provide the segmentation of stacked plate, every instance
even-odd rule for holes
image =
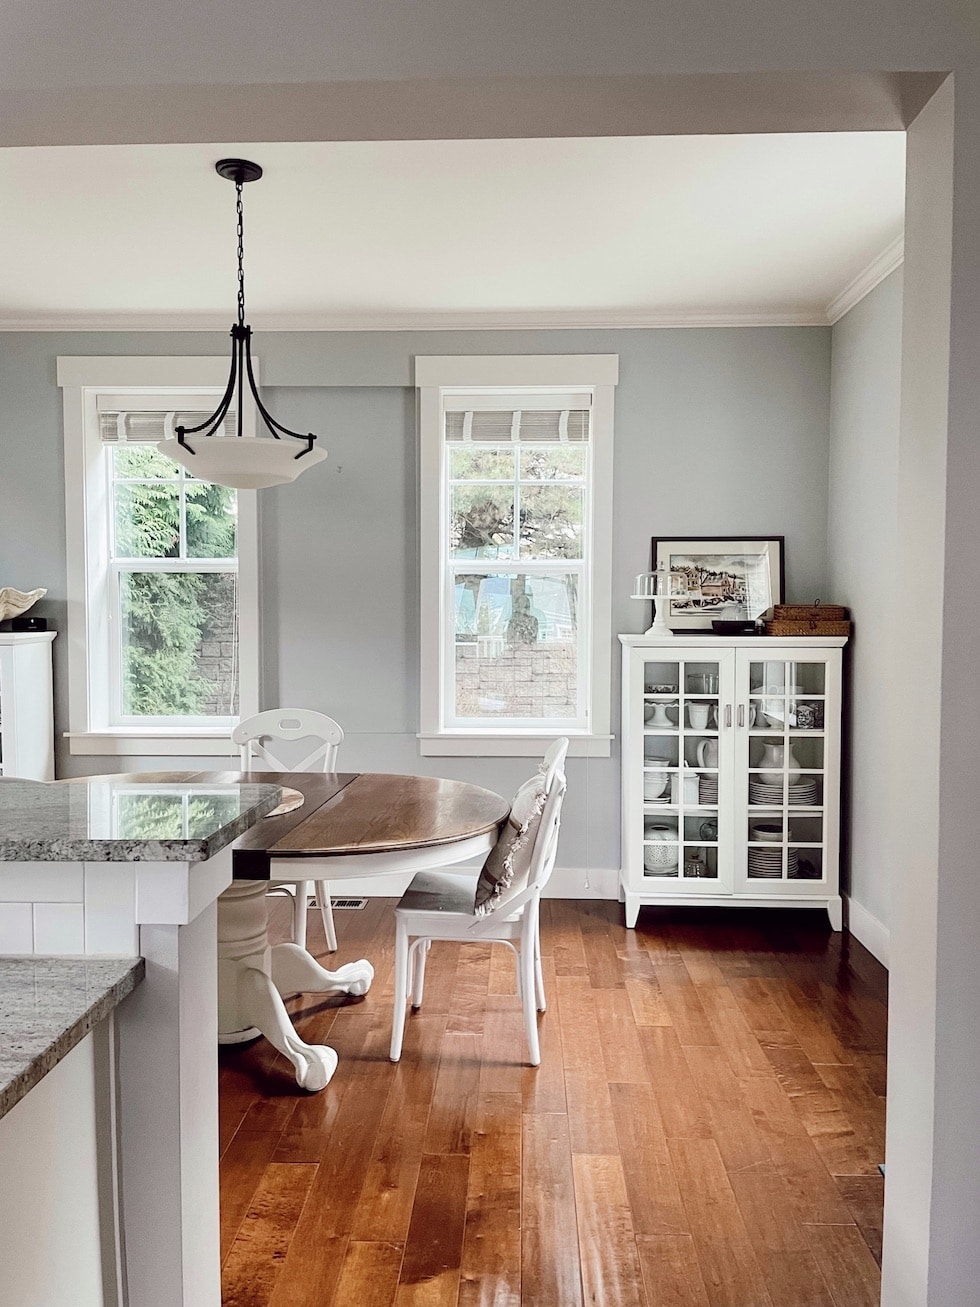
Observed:
[[[748,851],[748,874],[751,879],[782,879],[782,866],[782,847],[763,848],[759,847],[750,847]],[[787,856],[787,874],[790,878],[797,877],[799,870],[799,859],[797,850],[789,849]]]
[[[698,802],[700,806],[715,806],[718,802],[718,775],[700,775],[699,780]]]
[[[776,806],[782,805],[784,796],[782,784],[773,785],[750,777],[749,784],[749,798],[751,804]],[[818,778],[810,777],[788,786],[788,805],[799,807],[818,806]]]

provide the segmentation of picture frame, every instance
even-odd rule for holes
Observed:
[[[651,542],[652,568],[666,566],[676,575],[683,575],[691,597],[671,601],[665,616],[671,630],[710,630],[712,621],[718,619],[754,621],[782,601],[784,586],[784,537],[654,537]]]

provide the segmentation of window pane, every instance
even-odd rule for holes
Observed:
[[[194,717],[235,715],[238,711],[237,622],[237,576],[233,573],[132,573],[120,575],[122,700],[121,709],[124,716]]]
[[[512,485],[497,486],[456,486],[452,489],[450,538],[452,555],[457,558],[488,559],[513,557],[514,492]]]
[[[449,475],[452,480],[493,480],[512,479],[515,474],[515,453],[513,449],[498,449],[476,446],[462,446],[449,448]]]
[[[180,531],[179,488],[176,482],[117,483],[114,487],[114,556],[121,558],[149,557],[166,558],[178,556]]]
[[[230,558],[236,555],[237,495],[234,489],[188,479],[185,483],[186,540],[187,556],[194,558]]]
[[[586,471],[586,458],[587,450],[581,446],[546,446],[537,447],[524,445],[521,450],[520,475],[523,479],[558,480],[577,478],[584,478]]]
[[[577,639],[579,579],[575,573],[542,576],[529,573],[454,576],[456,626],[455,631],[455,713],[458,718],[515,718],[530,721],[559,721],[577,718],[579,677]]]
[[[161,478],[177,479],[180,474],[180,466],[160,453],[156,447],[151,445],[119,446],[112,450],[113,466],[113,475],[120,479],[134,478],[138,479]]]
[[[559,558],[576,559],[582,557],[583,545],[582,535],[584,491],[581,487],[564,484],[549,484],[538,486],[524,485],[521,490],[520,550],[522,558]]]

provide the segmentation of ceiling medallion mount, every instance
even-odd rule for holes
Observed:
[[[252,329],[245,321],[245,302],[242,186],[262,178],[262,166],[248,160],[229,158],[218,161],[214,168],[221,177],[234,183],[236,192],[238,279],[237,320],[231,329],[231,368],[228,383],[216,410],[203,422],[193,427],[176,426],[176,438],[161,443],[159,450],[177,462],[196,478],[240,489],[264,488],[293,481],[306,468],[325,460],[327,452],[314,448],[315,434],[294,432],[273,418],[258,395],[251,356]],[[245,436],[243,428],[244,386],[246,380],[256,409],[270,435]],[[234,399],[236,435],[219,434]],[[293,441],[300,441],[304,447],[297,451]]]

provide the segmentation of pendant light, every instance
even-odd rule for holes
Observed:
[[[265,488],[291,482],[304,470],[327,459],[326,451],[314,448],[315,434],[294,432],[272,418],[258,394],[251,359],[251,327],[245,323],[245,305],[242,185],[260,179],[263,171],[259,165],[246,159],[222,159],[214,166],[220,177],[234,182],[236,191],[238,280],[237,321],[231,328],[231,368],[227,386],[215,412],[197,427],[175,427],[176,437],[160,443],[159,451],[177,462],[197,479],[240,489]],[[270,434],[246,436],[243,431],[244,384],[246,380],[257,410]],[[235,435],[220,434],[233,399],[237,430]]]

